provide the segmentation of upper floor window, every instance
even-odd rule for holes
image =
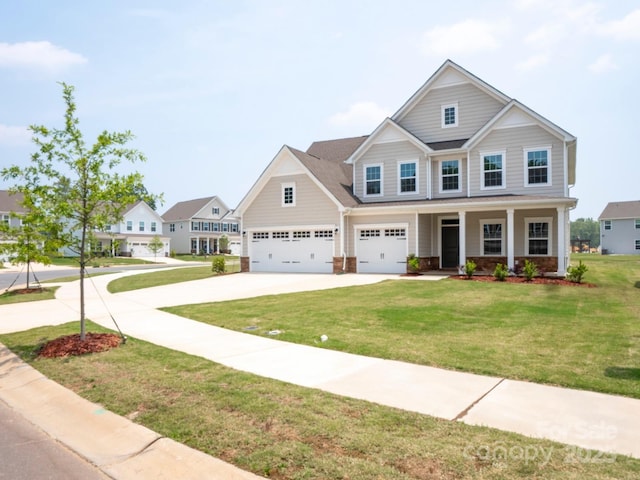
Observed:
[[[175,223],[171,223],[170,225],[169,223],[169,232],[175,232]]]
[[[551,152],[550,148],[544,148],[542,149],[525,149],[524,151],[526,167],[526,186],[551,185],[550,174]]]
[[[365,165],[365,195],[369,196],[380,195],[382,194],[382,165]]]
[[[551,255],[551,218],[534,218],[532,219],[525,219],[526,227],[526,255]]]
[[[132,226],[132,221],[127,221],[126,224],[126,230],[128,231],[132,231],[133,227]]]
[[[191,222],[191,230],[194,231],[200,231],[200,222]]]
[[[157,228],[157,226],[156,222],[151,222],[150,226],[151,232],[156,232]]]
[[[440,171],[440,192],[456,192],[461,190],[460,185],[459,160],[447,160],[441,162]]]
[[[493,152],[491,153],[481,154],[482,162],[482,189],[490,189],[505,188],[504,173],[504,159],[505,157],[504,152]]]
[[[399,193],[418,193],[417,184],[417,163],[413,161],[411,162],[403,162],[399,163]]]
[[[640,229],[640,219],[635,219],[635,229]]]
[[[145,223],[144,221],[140,221],[139,224],[139,231],[142,232],[145,230]]]
[[[219,215],[219,207],[212,207],[212,214],[215,215]]]
[[[442,120],[441,124],[443,128],[458,127],[458,103],[453,104],[443,105],[441,107]]]
[[[482,235],[481,242],[483,255],[495,255],[499,256],[503,255],[503,242],[504,222],[501,220],[481,220],[482,228]]]
[[[295,206],[295,183],[287,183],[282,185],[282,206]]]
[[[612,221],[610,220],[604,220],[604,230],[612,230]]]
[[[1,218],[2,222],[3,223],[8,225],[10,221],[10,216],[7,214],[3,214]]]

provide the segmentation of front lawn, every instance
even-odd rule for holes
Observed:
[[[117,257],[97,257],[91,260],[87,265],[87,267],[119,266],[120,265],[131,265],[152,264],[153,262],[136,258],[124,257]],[[78,257],[51,257],[51,265],[60,266],[69,266],[79,268]]]
[[[55,292],[58,287],[53,287],[51,288],[42,288],[38,291],[28,292],[21,292],[22,289],[18,289],[7,291],[0,293],[0,305],[45,300],[55,299]]]
[[[482,427],[475,427],[309,389],[237,371],[206,360],[130,338],[125,345],[104,353],[64,359],[34,359],[33,350],[44,340],[78,332],[78,323],[47,327],[9,335],[0,335],[0,340],[47,376],[94,402],[168,437],[263,476],[282,480],[369,479],[417,480],[434,479],[576,479],[635,479],[640,477],[640,461],[617,455],[596,453],[561,444]],[[88,330],[98,332],[106,330],[88,322]]]
[[[572,260],[582,259],[589,268],[584,281],[595,283],[597,287],[488,283],[448,280],[433,282],[393,280],[374,285],[255,298],[235,301],[165,308],[166,311],[221,327],[258,335],[274,330],[282,331],[277,339],[359,354],[476,373],[623,395],[640,398],[640,337],[638,320],[640,316],[640,256],[573,255]],[[329,337],[327,342],[319,341],[321,334]]]

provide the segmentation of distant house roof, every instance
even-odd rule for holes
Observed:
[[[462,147],[466,143],[468,139],[461,139],[457,140],[451,140],[447,141],[431,142],[427,143],[427,146],[436,151],[440,150],[457,149]]]
[[[172,221],[187,220],[192,218],[203,208],[216,197],[214,196],[213,196],[179,202],[172,207],[162,216],[164,221]]]
[[[640,218],[640,200],[633,201],[613,202],[609,202],[597,220],[628,219]]]
[[[9,213],[9,212],[22,213],[26,211],[21,205],[23,197],[21,193],[17,193],[13,194],[7,190],[0,190],[0,212]]]

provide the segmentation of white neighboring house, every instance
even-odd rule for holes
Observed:
[[[164,232],[170,237],[173,250],[179,254],[199,254],[204,253],[211,254],[219,252],[219,239],[225,234],[229,240],[229,248],[234,255],[239,255],[241,244],[239,222],[227,205],[217,196],[202,198],[179,202],[174,205],[162,216],[164,223]]]
[[[114,256],[149,257],[164,257],[169,255],[171,246],[169,237],[163,235],[163,218],[143,201],[139,201],[126,209],[120,222],[113,225],[105,232],[94,232],[96,243],[93,247],[94,252],[107,253]],[[157,234],[163,243],[163,248],[156,253],[149,249],[149,244]],[[63,252],[64,256],[74,256],[78,254],[65,248]]]
[[[22,194],[12,194],[6,190],[0,190],[0,222],[10,225],[12,227],[16,227],[20,226],[20,219],[15,216],[15,214],[25,213],[25,209],[21,206]],[[0,262],[8,261],[8,256],[0,253]],[[12,240],[8,238],[0,238],[0,242],[12,242]]]
[[[608,203],[598,219],[600,224],[601,250],[603,254],[640,254],[640,200],[635,201],[613,202]]]

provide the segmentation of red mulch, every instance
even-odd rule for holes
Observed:
[[[587,283],[586,282],[578,283],[572,282],[566,279],[550,277],[535,277],[530,281],[528,283],[525,277],[515,276],[509,276],[505,278],[504,283],[523,283],[536,284],[551,285],[574,286],[578,286],[592,288],[596,286],[595,284]],[[497,282],[499,281],[490,275],[473,275],[470,280],[466,275],[460,275],[458,276],[451,276],[450,278],[461,280],[487,282]]]
[[[38,293],[46,290],[40,287],[36,287],[34,288],[23,288],[12,290],[11,289],[10,293],[15,294],[25,294]]]
[[[93,353],[103,352],[119,346],[123,340],[118,334],[102,333],[86,333],[84,342],[80,340],[80,334],[76,334],[60,337],[48,342],[41,347],[38,353],[39,357],[51,358],[75,356]]]

